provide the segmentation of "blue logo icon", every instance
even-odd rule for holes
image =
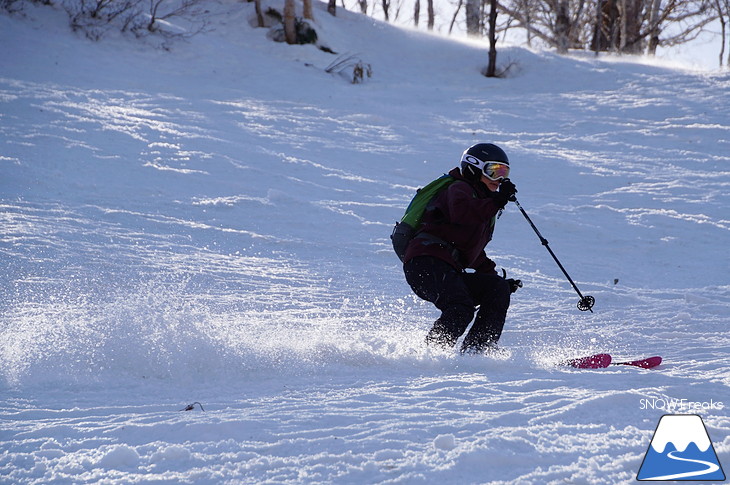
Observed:
[[[726,478],[706,429],[700,415],[665,415],[660,419],[637,476],[638,481],[657,481],[680,480],[724,481]]]

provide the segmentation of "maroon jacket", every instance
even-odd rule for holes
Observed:
[[[491,192],[480,182],[470,182],[463,178],[458,168],[454,168],[448,174],[457,179],[430,202],[415,236],[408,246],[405,257],[406,262],[417,256],[432,256],[445,261],[459,270],[471,268],[481,272],[495,272],[495,263],[486,256],[484,249],[492,237],[497,213],[500,209],[494,200]]]

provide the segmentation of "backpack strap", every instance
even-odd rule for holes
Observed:
[[[427,245],[432,244],[437,244],[449,250],[453,259],[463,270],[463,266],[461,260],[461,253],[453,244],[428,232],[420,231],[413,237],[420,240],[421,244]],[[432,213],[438,210],[435,205],[436,199],[436,195],[429,200],[424,212]],[[446,224],[448,222],[442,213],[437,215],[431,222],[433,224]],[[474,198],[478,198],[478,194],[477,190],[472,184],[465,180],[462,180],[469,185],[472,190],[472,195]],[[459,181],[455,179],[452,183]],[[492,225],[494,225],[494,218],[492,221]]]

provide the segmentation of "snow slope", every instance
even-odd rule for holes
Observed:
[[[224,1],[213,31],[160,51],[120,37],[94,43],[68,32],[64,16],[47,7],[29,10],[26,18],[0,17],[0,171],[1,236],[0,311],[0,483],[624,483],[633,481],[660,416],[668,412],[700,412],[722,463],[730,466],[729,262],[730,230],[730,77],[623,59],[560,56],[516,48],[502,48],[499,60],[516,64],[509,79],[484,79],[485,48],[400,29],[342,10],[332,19],[319,4],[315,13],[321,41],[340,54],[352,54],[373,67],[373,78],[358,86],[324,70],[338,57],[309,46],[288,46],[267,41],[265,30],[248,27],[254,5]],[[510,154],[519,199],[581,289],[597,299],[593,314],[576,310],[578,298],[517,209],[511,205],[500,220],[488,254],[526,285],[514,297],[502,343],[512,353],[505,359],[466,357],[426,350],[422,339],[438,313],[411,295],[389,244],[389,233],[415,189],[456,165],[462,149],[481,140],[499,143]],[[655,372],[621,366],[588,372],[554,366],[561,358],[610,351],[617,359],[660,354],[666,362]]]

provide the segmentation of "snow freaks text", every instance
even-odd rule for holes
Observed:
[[[663,411],[674,413],[695,413],[701,411],[718,411],[724,409],[726,405],[721,401],[715,401],[711,399],[708,401],[692,401],[683,398],[679,399],[675,398],[640,398],[639,405],[641,410],[653,410],[657,409]]]

